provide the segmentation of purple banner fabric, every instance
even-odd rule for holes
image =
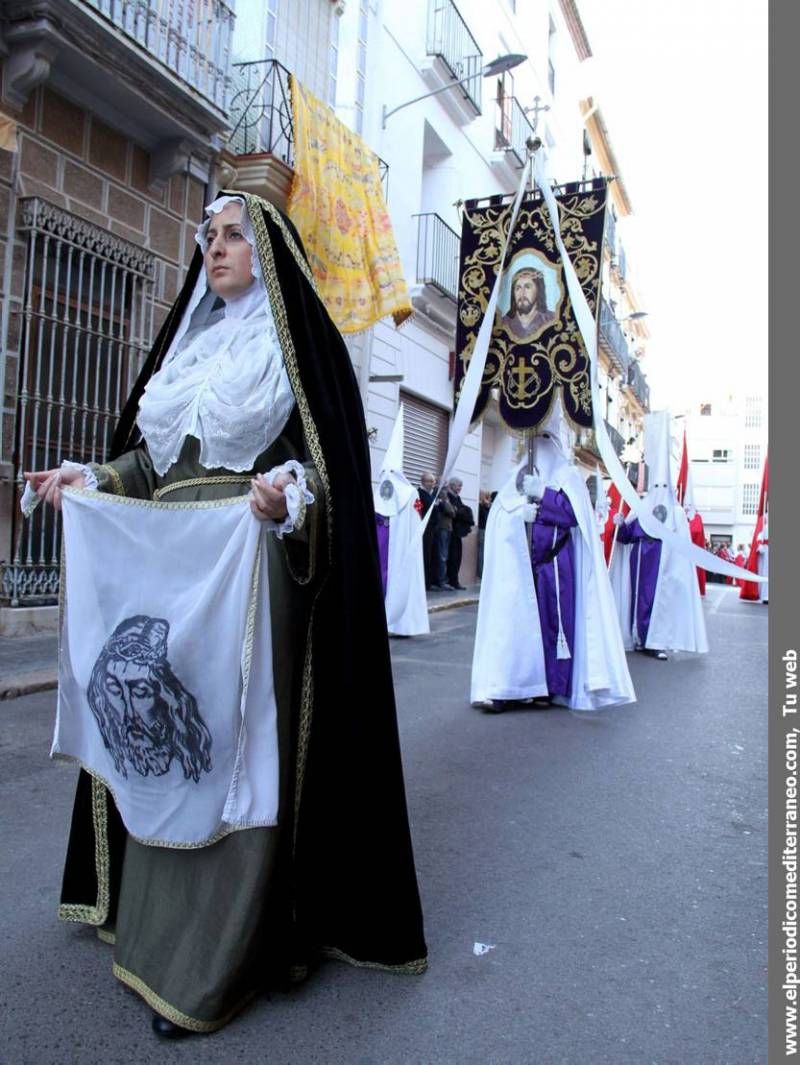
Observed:
[[[379,559],[384,599],[386,594],[388,571],[389,539],[390,535],[390,518],[377,514],[375,516],[379,555]]]
[[[542,635],[548,691],[550,695],[570,696],[573,658],[557,658],[560,607],[561,627],[571,653],[574,647],[575,625],[575,558],[570,529],[578,525],[572,506],[564,492],[546,488],[536,520],[532,526],[531,547],[534,577]]]

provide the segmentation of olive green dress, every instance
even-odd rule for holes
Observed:
[[[267,536],[274,681],[278,714],[280,780],[278,826],[238,830],[209,846],[190,850],[145,846],[127,837],[115,915],[113,898],[99,935],[114,945],[114,975],[142,995],[159,1014],[194,1031],[211,1031],[221,1026],[255,994],[286,979],[285,944],[289,890],[281,856],[292,821],[293,762],[302,671],[299,649],[304,647],[310,599],[325,514],[322,486],[313,466],[305,464],[307,483],[316,500],[301,510],[293,532],[282,538]],[[145,449],[134,450],[96,469],[99,489],[141,498],[194,502],[248,493],[252,475],[302,457],[284,435],[258,458],[253,471],[238,474],[224,469],[207,470],[198,463],[199,441],[188,437],[178,461],[162,478],[156,474]],[[237,682],[237,663],[230,662],[232,684]]]

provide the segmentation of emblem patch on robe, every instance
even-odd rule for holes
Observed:
[[[127,779],[129,766],[142,776],[166,774],[174,760],[180,764],[184,777],[198,783],[201,772],[211,771],[212,736],[199,712],[197,698],[182,685],[167,659],[169,624],[165,619],[135,616],[119,624],[105,644],[94,666],[87,691],[87,699],[117,771]]]
[[[519,432],[533,430],[543,422],[560,390],[565,414],[576,428],[593,427],[589,358],[569,298],[547,208],[541,197],[523,201],[507,252],[496,317],[474,417],[482,416],[492,389],[499,389],[499,414],[509,429]],[[464,212],[461,245],[457,329],[456,392],[458,396],[500,266],[500,256],[513,208],[509,203],[478,204],[468,201]],[[598,179],[589,190],[570,185],[557,197],[561,218],[562,237],[590,307],[596,316],[599,305],[607,191],[605,181]]]

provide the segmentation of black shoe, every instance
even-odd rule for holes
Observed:
[[[481,705],[482,712],[489,714],[499,714],[505,712],[508,707],[513,704],[513,700],[489,700],[485,705]]]
[[[441,585],[441,589],[447,591],[451,590],[455,590],[453,586],[448,583],[444,583],[446,584]]]
[[[152,1019],[152,1031],[159,1037],[165,1039],[180,1039],[194,1034],[191,1030],[178,1026],[166,1018],[154,1012]]]
[[[652,657],[662,661],[668,660],[668,655],[662,650],[652,649],[648,648],[644,648],[643,653],[650,657]]]
[[[466,590],[466,587],[457,583],[451,586],[456,590]]]

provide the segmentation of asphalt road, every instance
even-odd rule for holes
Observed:
[[[88,929],[60,924],[55,914],[75,770],[47,759],[55,693],[45,693],[0,703],[0,867],[2,958],[0,1052],[1,1065],[114,1065],[118,1063],[282,1063],[286,1065],[467,1065],[744,1065],[766,1061],[766,607],[739,603],[735,591],[711,584],[706,609],[712,653],[703,657],[677,656],[668,662],[629,657],[639,703],[589,716],[556,709],[484,715],[467,704],[475,607],[434,614],[431,637],[392,642],[410,806],[430,952],[430,970],[423,977],[400,977],[329,963],[295,992],[262,1000],[214,1036],[164,1045],[151,1036],[147,1007],[111,977],[111,951]],[[476,942],[493,948],[476,957]]]

